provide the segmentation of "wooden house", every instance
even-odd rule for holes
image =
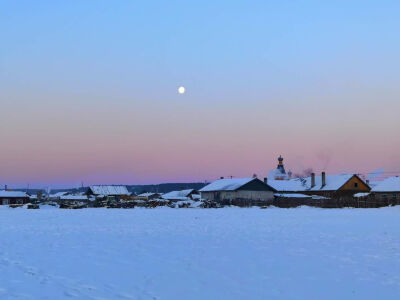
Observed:
[[[1,190],[0,193],[0,205],[8,205],[21,204],[25,204],[30,202],[30,198],[28,194],[24,192],[18,191],[13,191]]]
[[[354,194],[361,193],[370,192],[371,189],[358,175],[354,174],[327,175],[323,171],[320,176],[317,176],[313,173],[310,177],[287,180],[268,180],[268,184],[277,190],[281,193],[300,193],[308,195],[316,195],[334,199],[345,198],[352,198]]]
[[[316,176],[312,173],[311,178],[310,189],[305,193],[312,195],[318,195],[327,197],[332,198],[337,198],[352,197],[355,193],[369,192],[371,189],[358,175],[354,174],[327,175],[325,175],[325,172],[322,172],[321,176]]]
[[[130,198],[130,194],[126,186],[120,185],[92,185],[94,186],[90,186],[87,192],[87,195],[96,197],[96,199],[100,199],[115,200],[126,199]]]
[[[198,198],[194,196],[197,195],[199,195],[199,192],[193,189],[184,189],[186,190],[176,191],[172,191],[163,195],[162,196],[163,199],[171,201],[178,201],[193,200]]]

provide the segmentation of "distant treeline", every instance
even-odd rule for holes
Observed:
[[[135,185],[127,186],[129,191],[137,193],[148,192],[154,192],[165,193],[178,190],[190,189],[194,189],[196,190],[200,189],[206,185],[205,183],[163,183],[165,184],[149,185]]]
[[[144,185],[126,185],[129,191],[137,194],[145,192],[152,192],[165,193],[177,190],[190,189],[196,189],[196,190],[200,189],[206,185],[205,183],[162,183],[164,184]],[[68,191],[75,192],[86,192],[88,189],[88,187],[80,187],[82,188],[59,189],[51,189],[51,194],[58,192]],[[46,189],[30,189],[27,191],[27,189],[13,189],[11,190],[28,192],[28,193],[32,195],[36,195],[41,190],[44,194]]]

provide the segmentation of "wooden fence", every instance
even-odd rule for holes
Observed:
[[[371,198],[359,199],[351,197],[344,197],[325,199],[297,198],[289,198],[279,197],[269,201],[256,200],[248,199],[241,199],[225,200],[220,203],[223,205],[230,205],[242,207],[259,206],[265,206],[272,205],[277,207],[286,208],[291,208],[298,207],[303,205],[308,206],[326,208],[343,208],[347,207],[360,208],[376,208],[396,205],[400,205],[400,199],[394,200],[380,200]]]

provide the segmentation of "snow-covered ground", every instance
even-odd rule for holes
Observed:
[[[400,299],[400,207],[373,209],[325,209],[311,208],[283,209],[234,208],[214,209],[93,209],[73,210],[51,209],[29,210],[19,208],[13,209],[1,207],[0,212],[0,299],[247,299]]]

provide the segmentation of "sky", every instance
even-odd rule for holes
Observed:
[[[93,184],[139,184],[169,182],[209,181],[222,176],[264,176],[277,165],[277,157],[282,154],[286,168],[296,173],[312,167],[314,171],[367,173],[379,168],[400,176],[400,34],[400,1],[388,1],[228,1],[22,1],[0,0],[0,185],[23,186],[53,186],[62,187]],[[187,89],[182,96],[176,91],[180,85]]]

